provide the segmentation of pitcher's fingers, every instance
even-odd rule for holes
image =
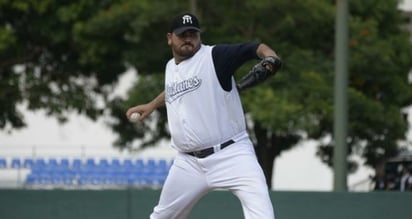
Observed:
[[[136,107],[131,107],[133,108],[129,108],[126,113],[126,117],[129,118],[130,118],[130,116],[132,113],[137,112],[135,108]]]

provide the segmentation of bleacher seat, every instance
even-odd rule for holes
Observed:
[[[110,166],[110,164],[108,160],[103,158],[102,159],[101,158],[97,164],[98,167],[101,168],[106,168]]]
[[[118,159],[112,159],[111,164],[109,164],[113,167],[121,167],[122,166],[120,160]]]
[[[137,159],[136,162],[136,166],[135,164],[136,168],[144,168],[145,167],[145,163],[143,159]]]
[[[50,158],[46,163],[45,161],[46,165],[46,166],[50,167],[54,167],[54,168],[59,166],[60,164],[57,160],[56,158]]]
[[[74,159],[71,166],[72,169],[81,169],[82,165],[82,163],[81,159]]]
[[[157,162],[153,159],[148,159],[146,164],[146,168],[155,169],[157,165]]]
[[[84,171],[86,172],[81,172],[78,177],[78,184],[81,185],[102,185],[105,181],[105,174],[104,174],[100,172],[95,172],[89,171],[91,172]]]
[[[33,164],[33,167],[38,168],[45,168],[47,164],[46,160],[42,158],[39,158],[35,160]]]
[[[115,172],[108,176],[111,177],[115,185],[122,186],[128,185],[129,182],[128,177],[129,179],[129,174],[125,172]]]
[[[23,162],[23,167],[26,168],[31,168],[32,167],[34,163],[33,159],[29,158],[25,158]]]
[[[141,185],[146,186],[159,186],[163,184],[164,179],[158,174],[154,172],[143,172],[141,176]]]
[[[160,159],[158,162],[158,167],[165,168],[169,167],[168,166],[167,161],[164,159]]]
[[[95,167],[96,165],[96,163],[94,159],[92,158],[88,158],[86,161],[86,166],[91,167]]]
[[[61,159],[61,160],[57,162],[57,166],[54,166],[59,169],[66,170],[70,169],[70,163],[68,159],[66,157],[65,159]]]
[[[143,184],[142,173],[140,172],[130,172],[128,175],[128,185],[133,186],[139,186]]]
[[[7,160],[4,158],[0,158],[0,168],[7,168]]]
[[[38,173],[37,176],[38,183],[41,185],[48,185],[52,184],[52,180],[53,180],[52,176],[49,172],[45,171],[42,171]]]
[[[123,164],[121,165],[125,167],[134,166],[133,163],[134,162],[130,159],[125,159],[124,161],[123,159]]]
[[[163,185],[165,180],[167,176],[167,173],[163,172],[153,172],[151,175],[151,185],[158,186],[159,186]]]
[[[21,168],[22,166],[22,164],[21,159],[17,158],[13,158],[11,162],[11,168]]]
[[[63,158],[62,160],[61,158],[60,165],[60,166],[65,168],[69,168],[70,164],[69,159],[65,158]]]
[[[162,159],[158,161],[158,163],[157,167],[156,172],[162,172],[164,173],[167,172],[165,173],[169,172],[170,166],[171,168],[171,163],[168,162],[164,159]]]
[[[71,185],[72,183],[72,179],[71,175],[69,175],[65,173],[62,172],[51,176],[50,184],[53,185]]]
[[[35,177],[31,174],[27,175],[27,176],[25,180],[25,184],[28,185],[32,185],[36,184],[35,179]]]

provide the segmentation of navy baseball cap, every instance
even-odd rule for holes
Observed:
[[[190,13],[184,13],[175,17],[172,22],[170,32],[171,33],[173,32],[178,35],[188,30],[191,30],[200,31],[200,27],[199,22],[196,16]]]

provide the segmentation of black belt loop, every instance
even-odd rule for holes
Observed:
[[[225,142],[220,145],[221,146],[221,150],[222,149],[236,142],[233,141],[235,140],[230,139],[230,140]]]
[[[186,152],[186,154],[188,154],[192,156],[194,156],[198,158],[204,158],[214,153],[214,147],[210,147],[199,151],[190,152]],[[235,141],[231,139],[221,144],[220,145],[220,149],[223,149],[232,144],[236,142]]]

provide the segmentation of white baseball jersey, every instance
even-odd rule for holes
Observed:
[[[257,160],[253,146],[247,134],[244,115],[239,95],[235,85],[233,75],[237,68],[247,61],[256,58],[257,43],[246,43],[242,44],[221,44],[214,46],[202,45],[193,57],[187,59],[176,65],[173,58],[166,64],[165,97],[168,116],[168,122],[172,138],[172,146],[179,151],[176,156],[167,178],[163,186],[159,201],[150,216],[151,219],[185,219],[198,201],[208,192],[217,189],[229,190],[238,197],[242,205],[244,219],[274,219],[274,211],[267,188],[264,174]],[[204,158],[199,158],[186,153],[201,150],[210,147],[214,147],[214,153]],[[219,151],[217,146],[229,140],[233,140],[230,145]]]
[[[212,46],[201,45],[199,51],[192,57],[176,65],[173,59],[168,62],[166,66],[165,92],[169,126],[172,138],[172,146],[179,151],[196,151],[216,145],[228,140],[240,133],[245,132],[245,119],[239,95],[237,89],[232,89],[229,92],[222,89],[218,80],[212,57]],[[235,83],[232,78],[232,86],[235,87]]]

